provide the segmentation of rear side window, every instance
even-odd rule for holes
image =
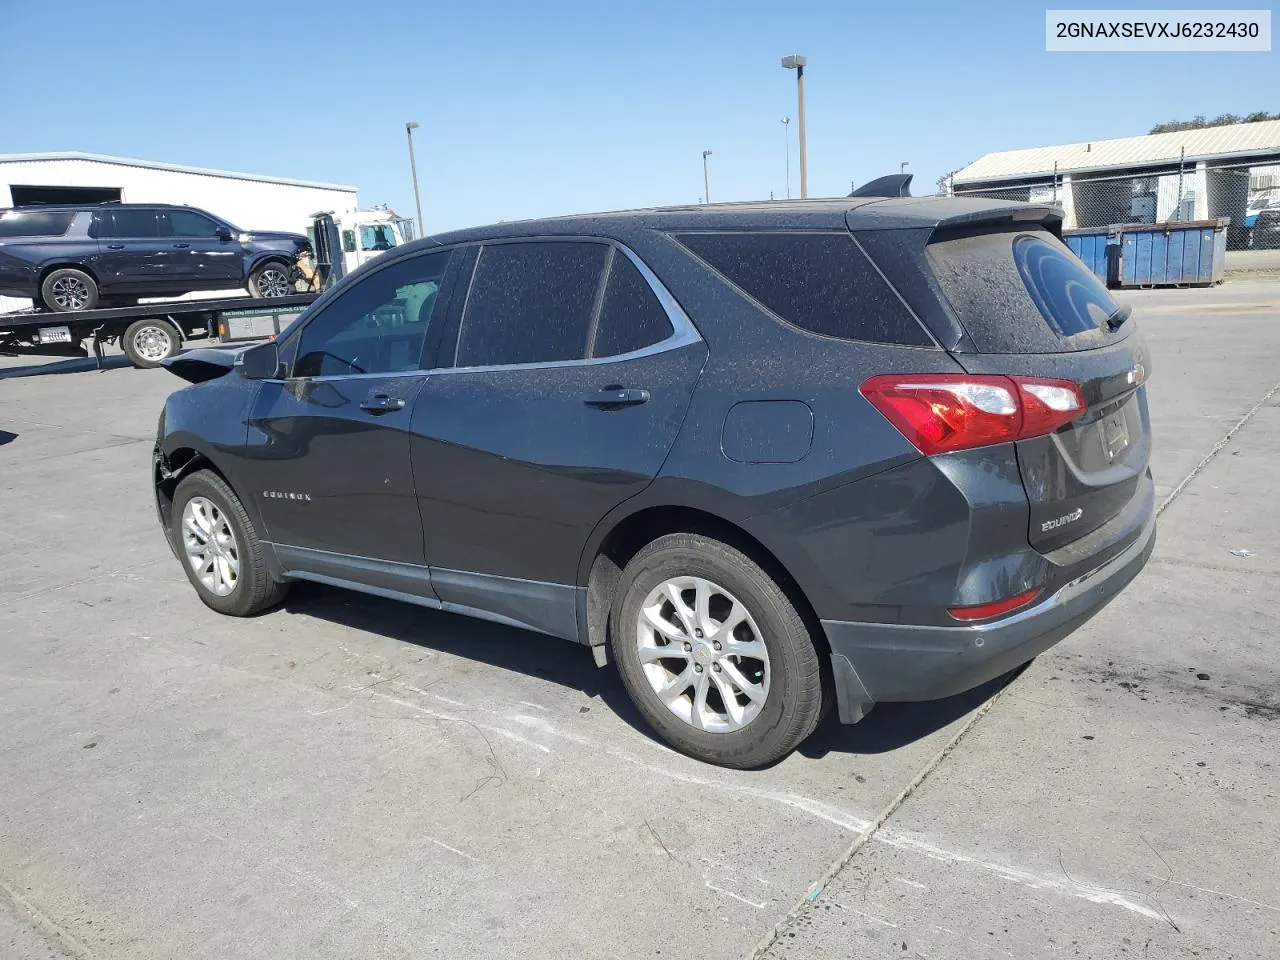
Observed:
[[[159,219],[155,210],[141,209],[122,209],[100,212],[96,218],[96,237],[133,238],[152,238],[161,236]]]
[[[1106,321],[1118,307],[1104,286],[1074,254],[1047,231],[1009,231],[972,235],[931,243],[927,251],[929,263],[950,305],[979,351],[991,353],[1050,353],[1088,349],[1102,345],[1107,340]]]
[[[850,340],[917,346],[933,346],[933,341],[847,233],[766,232],[762,233],[694,233],[677,235],[676,239],[748,295],[787,322],[818,334]]]
[[[587,352],[592,318],[610,246],[588,242],[518,242],[484,245],[479,256],[460,329],[455,364],[460,367],[538,363],[585,359]]]
[[[0,215],[0,239],[27,237],[52,237],[64,235],[75,215],[73,211],[7,211]]]
[[[598,358],[616,356],[654,345],[671,336],[673,328],[665,311],[654,292],[636,267],[624,253],[614,250],[591,356]]]

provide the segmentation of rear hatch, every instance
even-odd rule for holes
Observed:
[[[988,225],[934,234],[925,251],[929,268],[966,335],[950,351],[968,373],[1069,379],[1079,385],[1087,407],[1083,414],[1052,434],[1016,442],[1016,454],[1030,505],[1029,540],[1041,552],[1050,552],[1100,528],[1123,511],[1133,499],[1146,472],[1150,453],[1150,426],[1143,385],[1150,371],[1150,358],[1135,325],[1098,280],[1052,232],[1037,225]]]

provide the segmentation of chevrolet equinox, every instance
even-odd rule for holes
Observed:
[[[860,720],[877,702],[927,700],[961,692],[1027,662],[1089,619],[1138,574],[1154,546],[1155,524],[1146,382],[1151,362],[1136,324],[1061,241],[1059,209],[975,198],[853,199],[647,210],[489,226],[424,238],[363,267],[314,302],[277,340],[239,352],[195,351],[167,363],[192,384],[169,397],[160,420],[153,470],[159,518],[170,545],[203,603],[227,615],[250,616],[279,603],[292,580],[317,581],[513,625],[590,646],[601,665],[612,659],[644,719],[674,748],[715,764],[752,768],[778,760],[806,738],[833,704],[846,724]]]

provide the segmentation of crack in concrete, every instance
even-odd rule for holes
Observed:
[[[1156,513],[1158,517],[1176,500],[1187,487],[1218,455],[1226,446],[1235,434],[1247,424],[1268,401],[1280,391],[1280,382],[1277,382],[1241,417],[1158,506]]]
[[[23,896],[1,877],[0,880],[0,892],[4,893],[19,911],[29,917],[38,928],[53,938],[66,950],[81,960],[95,960],[95,955],[91,949],[35,904]]]

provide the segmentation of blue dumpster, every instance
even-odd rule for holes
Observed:
[[[1063,231],[1063,239],[1071,250],[1098,278],[1104,285],[1113,286],[1117,283],[1119,256],[1117,248],[1120,227],[1114,226],[1068,230]]]
[[[1151,224],[1128,224],[1120,228],[1120,257],[1118,285],[1124,287],[1199,285],[1205,286],[1221,282],[1224,276],[1228,217],[1208,220]]]

